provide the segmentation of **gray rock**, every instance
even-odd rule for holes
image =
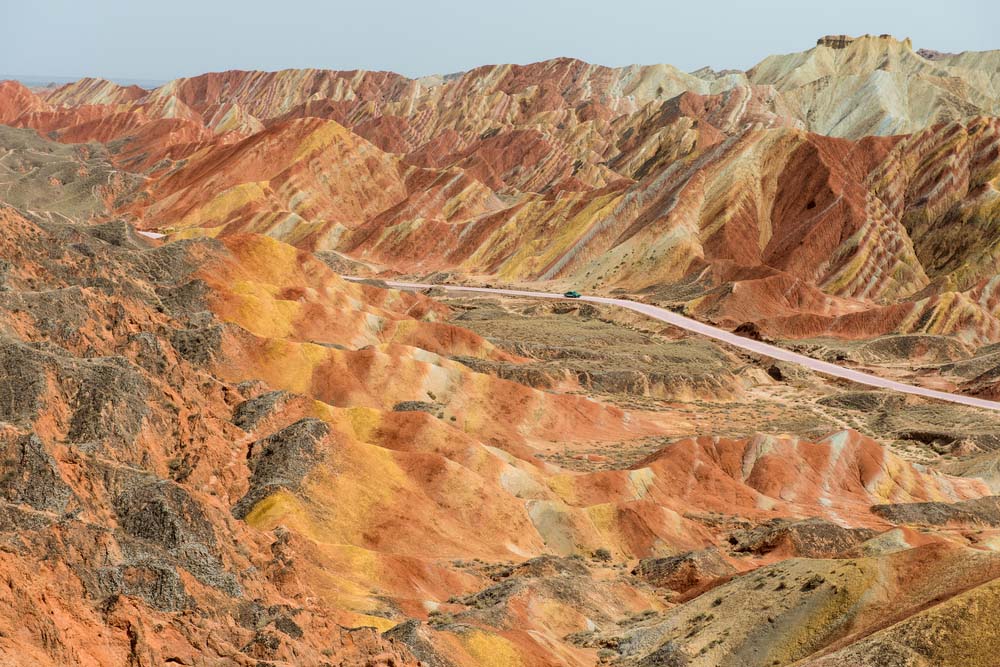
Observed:
[[[0,420],[18,424],[28,424],[36,417],[40,408],[41,397],[46,385],[45,362],[44,355],[26,345],[7,339],[0,339]]]
[[[182,567],[202,583],[233,596],[241,595],[241,589],[234,575],[226,571],[220,559],[215,534],[199,503],[182,487],[176,483],[130,472],[118,472],[111,484],[122,489],[114,498],[113,504],[121,531],[118,541],[127,563],[157,561]]]
[[[511,567],[510,575],[528,577],[548,577],[564,575],[588,576],[590,571],[582,559],[574,557],[564,557],[546,554],[528,560]]]
[[[18,537],[20,533],[27,531],[36,531],[51,525],[53,521],[52,515],[23,506],[0,501],[0,533],[11,533]]]
[[[137,368],[123,357],[84,359],[68,356],[65,350],[49,343],[26,344],[4,339],[0,341],[0,420],[28,426],[37,416],[42,406],[42,398],[51,377],[72,412],[67,440],[74,443],[99,441],[114,444],[130,444],[138,434],[148,409],[146,400],[148,385]]]
[[[120,527],[129,535],[148,540],[170,550],[190,542],[206,544],[214,547],[216,543],[212,527],[199,506],[181,486],[171,482],[149,478],[137,479],[114,498],[113,503]]]
[[[143,332],[130,335],[126,344],[137,364],[146,371],[155,374],[163,374],[167,369],[168,363],[166,355],[158,337],[148,332]]]
[[[193,604],[176,569],[168,564],[157,562],[148,562],[140,564],[110,566],[99,568],[96,573],[97,591],[91,591],[94,597],[105,597],[119,595],[140,597],[156,609],[162,611],[178,611],[189,607]]]
[[[693,589],[700,590],[735,573],[735,568],[727,562],[714,547],[702,550],[692,551],[672,557],[642,559],[633,570],[632,574],[655,586],[684,593]]]
[[[234,411],[232,423],[246,431],[252,431],[265,419],[274,413],[291,395],[285,391],[271,391],[250,399],[239,404]]]
[[[407,646],[412,654],[419,660],[428,667],[454,667],[454,663],[440,654],[433,645],[426,627],[419,620],[410,619],[391,628],[382,633],[382,637],[393,641],[397,641]]]
[[[46,450],[40,439],[33,433],[13,438],[0,440],[0,498],[15,504],[25,504],[37,510],[63,513],[69,501],[73,496],[71,489],[63,479],[54,459]]]
[[[122,247],[139,248],[136,235],[131,225],[123,220],[114,220],[104,223],[90,226],[85,228],[90,235],[113,246]]]
[[[651,653],[645,656],[636,663],[636,667],[687,667],[690,663],[690,658],[674,641],[668,641]]]
[[[73,412],[67,437],[70,442],[108,441],[112,444],[131,444],[137,437],[149,408],[146,400],[149,390],[148,384],[139,371],[123,357],[111,357],[106,359],[80,360],[69,367],[65,366],[61,369],[61,375],[68,376],[69,384],[76,385],[77,389],[71,401]]]
[[[222,325],[215,324],[206,326],[184,329],[174,329],[169,334],[169,340],[180,356],[193,364],[206,364],[216,357],[221,350],[222,334]]]
[[[734,532],[729,539],[734,551],[739,552],[759,554],[767,553],[783,545],[788,546],[794,554],[808,558],[833,558],[838,557],[877,535],[876,531],[864,528],[845,528],[817,517],[798,521],[791,521],[784,519],[776,519],[747,530]]]
[[[247,457],[251,471],[250,490],[231,508],[235,518],[244,519],[258,502],[280,488],[296,491],[304,477],[318,460],[317,444],[329,433],[329,426],[323,421],[312,418],[304,418],[268,437],[251,443]]]
[[[197,279],[175,286],[164,286],[156,288],[156,293],[159,298],[162,308],[172,315],[179,317],[206,309],[206,298],[210,290],[204,281]]]
[[[398,403],[393,406],[393,412],[399,412],[420,411],[432,414],[437,414],[444,409],[444,404],[421,401],[413,401],[404,401]]]
[[[955,503],[935,502],[925,502],[876,505],[871,507],[872,512],[894,524],[927,525],[941,526],[948,524],[982,527],[1000,527],[1000,496],[989,496]]]
[[[504,604],[513,596],[525,588],[526,584],[522,579],[511,578],[461,599],[462,604],[477,609],[483,609]]]

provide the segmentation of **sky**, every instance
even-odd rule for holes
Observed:
[[[228,69],[321,68],[391,70],[410,76],[462,71],[479,65],[505,62],[526,63],[564,55],[606,65],[669,63],[688,71],[702,67],[747,69],[769,54],[806,50],[823,34],[889,34],[912,38],[915,46],[947,51],[1000,49],[1000,3],[996,0],[825,1],[637,0],[357,0],[353,1],[255,0],[0,0],[0,76],[71,78],[95,76],[121,80],[157,81]]]

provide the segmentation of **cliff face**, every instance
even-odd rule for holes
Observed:
[[[850,36],[841,34],[842,35],[827,35],[817,39],[816,46],[823,46],[831,48],[842,49],[846,47],[855,41],[855,38]]]
[[[837,49],[842,49],[846,48],[859,39],[871,39],[874,37],[868,34],[858,38],[841,34],[839,35],[828,35],[818,38],[816,42],[817,46],[822,46]],[[894,40],[893,36],[888,34],[880,34],[877,39],[886,40]],[[900,43],[909,48],[913,48],[910,38],[906,38]],[[923,52],[932,53],[937,53],[923,48],[917,53],[923,56]]]

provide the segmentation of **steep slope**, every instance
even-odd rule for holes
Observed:
[[[649,93],[666,69],[607,70],[569,61],[477,69],[456,78],[415,82],[388,74],[303,72],[215,74],[171,84],[131,101],[90,80],[48,97],[62,104],[87,98],[115,104],[26,111],[11,122],[38,126],[64,141],[92,138],[110,142],[114,163],[162,176],[122,212],[143,217],[147,226],[193,234],[265,233],[308,249],[333,250],[406,273],[445,271],[495,275],[513,281],[555,280],[585,287],[667,295],[694,313],[732,326],[748,320],[776,336],[871,336],[894,332],[958,333],[971,342],[988,342],[1000,335],[990,288],[997,249],[971,241],[973,226],[989,238],[997,200],[997,124],[993,117],[930,127],[909,136],[844,142],[812,134],[787,92],[825,78],[852,77],[888,62],[911,78],[943,66],[913,53],[907,44],[883,38],[865,38],[763,63],[751,73],[764,85],[742,86],[732,81],[719,93]],[[30,109],[47,103],[11,88],[9,106]],[[680,78],[689,89],[717,89],[723,79]],[[73,116],[61,130],[56,118]]]
[[[130,170],[154,169],[169,176],[154,183],[133,215],[148,208],[146,223],[167,229],[205,228],[209,235],[225,230],[263,232],[308,248],[348,252],[404,272],[457,271],[496,274],[511,280],[565,280],[590,288],[687,292],[688,309],[724,322],[755,321],[773,335],[810,336],[833,332],[864,337],[893,331],[966,332],[971,341],[992,341],[997,334],[994,309],[979,299],[993,275],[995,247],[969,243],[971,224],[989,236],[996,201],[996,122],[974,115],[995,113],[995,53],[926,58],[890,37],[822,38],[813,50],[769,57],[743,76],[702,70],[689,76],[666,66],[605,68],[563,58],[525,66],[488,66],[446,78],[411,80],[390,73],[303,71],[213,73],[179,80],[149,92],[89,79],[45,92],[42,98],[11,83],[4,89],[4,122],[36,128],[62,141],[112,141],[112,160]],[[329,162],[281,152],[318,130],[315,116],[333,120],[312,150],[329,155]],[[849,137],[916,131],[912,137],[850,143],[823,140],[785,127]],[[234,175],[263,153],[275,153],[267,174]],[[375,191],[355,190],[359,174],[379,185]],[[697,284],[696,302],[690,289],[664,290],[665,284]],[[729,304],[735,289],[751,297]],[[335,175],[317,178],[316,168]]]
[[[24,114],[48,110],[49,106],[30,90],[18,82],[8,80],[0,82],[0,123],[7,125],[11,124]]]
[[[733,545],[731,575],[785,558],[786,552],[749,535],[726,536],[774,517],[824,517],[879,532],[892,525],[867,509],[872,503],[959,500],[989,493],[982,484],[920,472],[859,435],[845,432],[815,444],[784,438],[680,441],[630,469],[570,474],[534,457],[550,443],[621,443],[669,431],[670,417],[621,410],[577,395],[543,392],[473,371],[446,358],[458,354],[515,362],[514,358],[468,332],[435,322],[441,308],[423,297],[344,282],[311,255],[265,237],[243,235],[150,247],[123,225],[78,226],[29,220],[9,208],[3,210],[5,255],[12,258],[3,299],[5,391],[5,450],[20,461],[17,475],[4,477],[4,538],[17,547],[4,553],[3,568],[19,580],[2,618],[30,620],[4,630],[2,651],[24,663],[202,660],[209,632],[218,663],[244,656],[278,663],[319,664],[325,655],[347,664],[408,664],[409,654],[430,650],[457,665],[485,665],[498,650],[509,664],[593,664],[594,649],[561,641],[563,636],[613,625],[645,610],[668,611],[640,582],[578,558],[602,551],[616,561]],[[499,564],[493,571],[467,567],[475,559]],[[564,564],[537,559],[553,553],[572,557]],[[207,619],[199,625],[183,620],[193,611]],[[385,630],[342,630],[337,625]],[[95,270],[105,281],[92,288]]]
[[[235,525],[217,495],[237,480],[226,470],[234,442],[230,404],[241,390],[216,383],[189,361],[211,353],[212,328],[192,329],[197,300],[175,298],[195,285],[184,278],[213,248],[207,245],[151,249],[120,223],[91,227],[29,220],[5,206],[0,212],[6,266],[3,301],[3,461],[2,563],[9,590],[2,603],[0,651],[6,664],[123,664],[129,662],[226,662],[239,655],[320,662],[323,651],[337,652],[349,664],[370,664],[376,656],[416,665],[405,649],[385,643],[372,631],[343,632],[278,592],[265,570],[266,543]],[[199,608],[205,619],[200,625],[176,621]]]
[[[588,288],[670,293],[664,286],[687,282],[687,309],[722,322],[758,321],[772,335],[817,335],[829,332],[859,337],[893,332],[963,333],[971,340],[992,341],[998,332],[990,282],[993,278],[992,244],[970,243],[976,234],[965,235],[955,244],[944,240],[973,224],[988,227],[996,201],[996,120],[984,119],[968,126],[937,127],[908,139],[869,139],[856,144],[788,130],[749,131],[708,149],[699,159],[675,161],[663,172],[631,186],[620,185],[577,195],[564,193],[558,197],[526,197],[506,211],[447,226],[431,223],[386,226],[380,217],[348,237],[342,251],[408,272],[458,269],[471,274],[492,274],[514,281],[555,280]],[[948,144],[964,146],[961,150],[947,151]]]
[[[752,83],[773,85],[784,94],[785,99],[816,132],[839,137],[874,135],[906,134],[937,124],[963,120],[975,115],[997,114],[998,78],[991,51],[978,57],[970,53],[960,62],[949,59],[929,60],[914,52],[909,39],[898,41],[888,35],[876,36],[866,35],[855,39],[820,39],[815,49],[800,53],[766,58],[746,73]]]

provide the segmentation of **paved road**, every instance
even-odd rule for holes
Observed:
[[[583,296],[578,300],[613,305],[629,309],[689,331],[715,339],[743,349],[776,359],[800,365],[820,373],[849,380],[861,384],[963,405],[991,410],[1000,411],[1000,403],[983,399],[924,388],[890,380],[866,373],[842,367],[762,342],[746,338],[659,307],[628,300],[591,296]],[[510,296],[551,299],[566,299],[561,294],[516,290],[384,281],[387,285],[397,288],[422,289],[435,287],[455,291],[486,293]],[[362,280],[355,277],[343,276],[349,280]]]

